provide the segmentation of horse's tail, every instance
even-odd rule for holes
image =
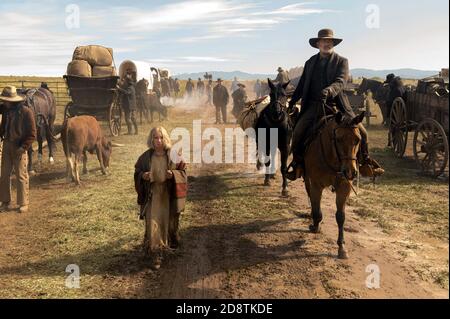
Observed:
[[[49,122],[48,118],[40,114],[37,117],[42,119],[43,123],[43,124],[45,127],[45,132],[47,137],[49,137],[52,142],[54,142],[56,141],[56,137],[54,136],[53,127]]]
[[[68,123],[69,119],[66,119],[63,124],[63,127],[61,133],[61,140],[63,145],[63,149],[66,157],[68,157],[70,156],[69,143],[69,133],[68,135],[69,130]]]

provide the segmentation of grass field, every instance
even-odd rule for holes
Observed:
[[[397,159],[386,146],[388,132],[379,125],[379,116],[369,130],[371,153],[386,169],[387,173],[374,184],[364,179],[358,196],[352,196],[349,203],[347,238],[351,259],[347,262],[337,261],[328,254],[335,253],[337,231],[334,219],[332,194],[328,191],[324,199],[327,225],[323,235],[318,237],[306,233],[309,211],[301,181],[291,184],[291,196],[287,199],[280,196],[280,179],[270,188],[262,187],[262,177],[254,172],[253,165],[194,164],[188,165],[189,189],[187,207],[181,222],[182,248],[168,255],[160,272],[151,271],[142,251],[143,223],[137,219],[137,207],[133,184],[133,167],[137,158],[145,149],[146,136],[153,125],[142,125],[139,136],[120,136],[112,140],[125,146],[114,148],[109,175],[101,176],[94,155],[88,158],[89,175],[82,177],[82,187],[77,187],[65,181],[65,163],[59,143],[54,167],[44,162],[31,182],[31,213],[22,216],[11,213],[0,215],[0,298],[212,298],[260,298],[433,297],[448,297],[448,181],[435,180],[420,175],[407,150],[407,159]],[[177,127],[185,127],[192,132],[192,120],[202,119],[206,126],[214,127],[214,110],[202,105],[195,108],[171,108],[168,121],[161,123],[170,131]],[[374,261],[383,266],[384,289],[373,291],[357,285],[363,281],[365,265]],[[65,284],[68,274],[64,271],[69,264],[80,265],[81,289],[67,289]],[[224,126],[218,126],[223,133]]]

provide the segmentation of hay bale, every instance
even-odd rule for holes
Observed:
[[[115,76],[117,75],[115,67],[111,66],[94,66],[92,69],[92,76],[95,77],[104,77]]]
[[[92,69],[90,65],[87,61],[79,60],[74,60],[68,64],[67,71],[67,75],[78,76],[87,77],[91,77],[92,75]]]
[[[80,46],[75,49],[73,56],[73,60],[83,60],[88,62],[92,66],[111,66],[113,63],[113,49],[95,45],[90,45],[88,46]]]

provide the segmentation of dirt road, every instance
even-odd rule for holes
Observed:
[[[144,147],[145,134],[137,138],[124,136],[114,140],[127,146],[115,150],[111,173],[105,178],[98,172],[94,158],[90,158],[91,173],[85,178],[81,189],[69,184],[64,179],[64,160],[59,147],[56,166],[44,165],[32,182],[32,210],[27,216],[10,213],[0,215],[0,297],[51,298],[55,297],[146,298],[449,298],[448,289],[430,279],[419,271],[424,265],[443,264],[448,273],[448,241],[422,236],[412,244],[404,239],[399,231],[387,233],[377,222],[361,217],[352,197],[347,210],[346,229],[346,243],[351,259],[337,260],[337,227],[334,216],[334,194],[326,190],[323,201],[324,222],[321,234],[309,234],[309,204],[301,181],[290,184],[290,198],[281,198],[281,182],[279,174],[271,187],[263,187],[263,178],[251,164],[210,165],[190,164],[189,169],[189,202],[181,223],[182,246],[177,251],[168,253],[160,270],[152,271],[142,251],[143,224],[136,219],[131,176],[134,162]],[[65,267],[69,264],[81,265],[81,289],[67,289]],[[368,289],[366,282],[372,268],[380,271],[379,289]],[[209,109],[202,118],[210,122],[213,111]],[[169,127],[180,125],[181,119],[179,123],[166,123]]]

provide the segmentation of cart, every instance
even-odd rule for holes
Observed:
[[[119,77],[115,76],[105,77],[85,77],[67,75],[63,76],[67,84],[69,95],[72,101],[67,104],[65,108],[64,115],[65,120],[70,117],[82,115],[90,115],[95,117],[99,120],[105,120],[109,122],[110,133],[114,136],[118,136],[121,130],[122,116],[119,94],[117,88]]]
[[[389,144],[397,157],[402,158],[405,153],[408,140],[408,132],[414,132],[413,145],[414,158],[418,165],[425,174],[437,177],[443,174],[448,164],[449,156],[449,100],[448,81],[440,77],[434,77],[420,80],[417,87],[414,91],[407,91],[404,97],[400,97],[395,99],[392,105],[390,116],[389,137]]]

